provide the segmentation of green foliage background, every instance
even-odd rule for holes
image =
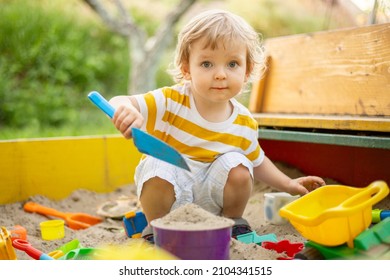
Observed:
[[[113,125],[87,101],[87,93],[93,90],[97,90],[108,97],[113,95],[125,93],[127,88],[128,63],[128,52],[126,40],[109,32],[95,21],[83,19],[80,14],[73,14],[66,10],[60,5],[48,4],[42,5],[33,1],[2,1],[0,12],[0,123],[0,138],[42,136],[54,136],[55,131],[64,134],[76,135],[88,132],[88,127],[101,128],[101,123],[106,128],[110,129]],[[69,128],[62,132],[53,129],[65,127]]]

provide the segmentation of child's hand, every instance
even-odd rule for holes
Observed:
[[[307,176],[305,177],[301,177],[294,179],[291,180],[289,186],[289,193],[293,195],[304,195],[317,188],[322,186],[326,184],[324,180],[322,178],[315,176]]]
[[[114,115],[112,119],[112,121],[117,129],[119,130],[126,139],[130,139],[132,136],[131,129],[134,127],[140,128],[145,120],[138,110],[130,105],[131,106],[126,106],[120,105],[116,110]]]

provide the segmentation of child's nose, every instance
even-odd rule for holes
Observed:
[[[223,67],[218,67],[217,69],[216,67],[215,78],[217,80],[221,80],[226,79],[226,75],[225,70]]]

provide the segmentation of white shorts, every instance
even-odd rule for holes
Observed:
[[[172,206],[171,211],[187,203],[194,203],[200,206],[204,209],[216,215],[220,215],[223,207],[223,190],[227,180],[228,175],[231,169],[241,164],[247,167],[253,179],[253,165],[251,161],[247,159],[244,155],[236,152],[232,152],[221,155],[213,163],[204,163],[186,159],[187,163],[191,170],[191,172],[147,155],[136,168],[135,177],[135,183],[137,187],[138,198],[140,197],[144,183],[151,178],[158,177],[171,183],[174,187],[175,196],[176,200]]]

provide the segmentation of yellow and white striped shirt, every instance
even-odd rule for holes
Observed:
[[[220,155],[229,152],[238,152],[243,154],[252,162],[254,167],[259,165],[264,160],[264,154],[258,142],[258,125],[251,115],[247,108],[234,99],[230,99],[234,108],[231,116],[225,121],[216,123],[208,121],[201,117],[195,107],[189,84],[186,83],[158,89],[136,97],[141,113],[145,119],[142,129],[144,129],[150,134],[162,140],[176,149],[184,156],[197,161],[206,162],[212,162]]]

